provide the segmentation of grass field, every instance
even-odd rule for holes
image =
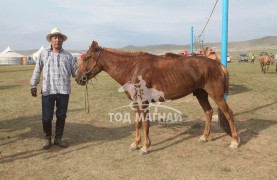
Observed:
[[[232,108],[241,139],[241,146],[235,150],[228,148],[231,138],[224,134],[214,120],[212,124],[212,141],[204,144],[198,143],[198,139],[202,134],[205,122],[202,110],[196,99],[191,95],[175,101],[165,103],[165,105],[175,108],[182,112],[183,118],[181,123],[171,124],[161,124],[157,122],[153,122],[150,129],[150,135],[152,142],[152,149],[148,155],[140,156],[138,151],[129,152],[128,147],[134,141],[135,133],[134,123],[127,123],[110,121],[108,113],[113,109],[130,103],[125,94],[117,91],[120,86],[103,71],[89,84],[89,93],[90,113],[86,114],[84,109],[85,105],[85,88],[76,84],[72,78],[72,91],[65,131],[64,138],[71,146],[66,149],[61,149],[55,146],[46,151],[42,149],[41,102],[40,95],[35,98],[30,95],[29,81],[35,66],[0,66],[0,175],[1,179],[277,179],[277,134],[277,95],[276,91],[277,83],[277,75],[275,71],[275,66],[270,66],[269,72],[265,74],[261,73],[257,60],[254,64],[246,63],[238,64],[236,61],[228,64],[230,76],[230,93],[227,99],[228,104]],[[217,108],[215,104],[211,102],[215,112]]]

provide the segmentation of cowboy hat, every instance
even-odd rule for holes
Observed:
[[[51,36],[56,35],[61,35],[63,37],[63,41],[66,41],[67,40],[67,36],[61,33],[60,29],[56,28],[53,28],[50,33],[46,36],[47,41],[50,42],[52,41],[50,41],[51,37]]]

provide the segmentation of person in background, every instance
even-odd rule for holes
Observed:
[[[276,67],[276,74],[277,72],[277,54],[275,55]]]
[[[68,108],[69,96],[71,92],[71,83],[70,78],[71,76],[75,77],[77,70],[77,66],[75,60],[71,54],[62,48],[63,42],[67,40],[67,36],[62,33],[59,28],[53,28],[50,33],[46,37],[47,41],[51,44],[50,47],[41,52],[37,62],[32,76],[30,81],[31,91],[31,95],[35,97],[37,96],[37,86],[40,81],[41,72],[43,74],[42,87],[41,91],[42,97],[42,121],[43,131],[45,135],[43,149],[48,149],[51,147],[52,129],[52,123],[54,112],[54,108],[56,104],[56,123],[54,144],[60,147],[65,148],[69,145],[62,140],[64,130],[67,111]]]
[[[255,57],[254,53],[252,53],[251,58],[251,63],[254,63]]]

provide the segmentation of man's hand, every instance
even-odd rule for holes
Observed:
[[[37,96],[37,88],[32,88],[31,91],[31,95],[35,97]]]

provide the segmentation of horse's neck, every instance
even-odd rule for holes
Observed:
[[[106,50],[105,54],[103,58],[103,62],[102,67],[103,65],[103,70],[105,71],[114,79],[121,85],[122,85],[131,80],[132,80],[133,77],[131,76],[135,73],[132,73],[132,71],[135,71],[135,61],[133,61],[134,57],[133,55],[129,55],[129,56],[125,54],[125,55],[120,54],[120,51],[112,50],[113,51]]]

